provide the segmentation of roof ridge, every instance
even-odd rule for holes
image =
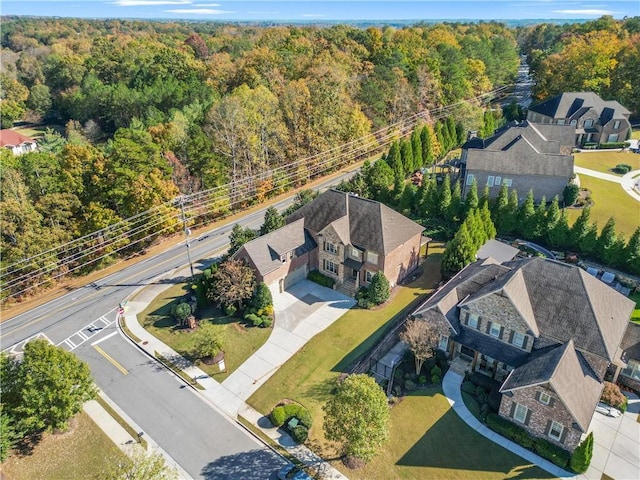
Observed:
[[[598,333],[603,345],[604,345],[604,349],[609,358],[606,359],[612,361],[615,352],[610,352],[600,324],[597,317],[594,306],[591,299],[590,292],[585,281],[586,275],[589,275],[591,277],[587,272],[581,268],[578,268],[578,275],[584,289],[586,293],[587,300],[589,304],[590,310],[592,314],[596,324]]]
[[[572,337],[569,341],[557,348],[564,348],[564,351],[562,353],[549,377],[549,378],[548,382],[551,383],[554,378],[554,376],[557,372],[557,371],[565,356],[570,351],[569,348],[570,346],[575,352],[575,346],[573,342],[573,338]]]

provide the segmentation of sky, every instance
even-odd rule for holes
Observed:
[[[396,1],[382,0],[308,0],[286,1],[253,0],[43,0],[0,0],[0,14],[96,18],[182,19],[190,20],[249,21],[297,21],[404,20],[456,20],[593,19],[606,14],[617,18],[640,15],[640,0],[584,0],[580,1],[568,0],[403,0]]]

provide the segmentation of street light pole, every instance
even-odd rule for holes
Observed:
[[[187,225],[187,219],[185,214],[184,203],[184,197],[180,195],[180,205],[184,231],[185,237],[185,243],[187,251],[187,254],[190,270],[192,280],[194,276],[194,271],[190,251],[190,246],[189,239],[190,231]]]

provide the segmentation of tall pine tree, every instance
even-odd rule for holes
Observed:
[[[580,249],[580,243],[582,239],[586,234],[589,228],[590,212],[590,207],[585,207],[582,211],[580,215],[575,222],[571,227],[569,238],[569,247],[576,249]]]
[[[424,163],[422,156],[422,144],[419,129],[415,129],[411,137],[411,142],[413,157],[413,170],[418,170],[423,167]]]
[[[409,139],[403,139],[401,142],[401,147],[400,149],[404,175],[405,177],[411,173],[415,170],[414,161],[414,157],[413,152],[412,145]]]
[[[432,144],[432,131],[430,126],[424,125],[420,133],[420,136],[422,148],[422,158],[424,166],[431,166],[434,161],[434,154]]]
[[[465,200],[465,215],[469,213],[471,210],[479,207],[479,202],[477,186],[477,181],[474,176],[472,183],[467,192]]]
[[[610,217],[599,235],[595,248],[595,253],[602,262],[607,265],[613,265],[620,253],[615,251],[616,238],[615,225],[615,218]]]
[[[450,179],[449,175],[445,175],[444,180],[442,184],[439,189],[438,200],[438,215],[445,217],[450,205],[452,200]]]
[[[549,231],[547,236],[547,240],[550,246],[554,248],[562,248],[568,246],[570,239],[570,230],[567,217],[564,211],[561,211],[559,219]]]
[[[636,275],[640,275],[640,226],[634,232],[628,242],[625,248],[624,256],[626,260],[625,264],[627,270],[631,273]]]
[[[517,233],[525,238],[531,238],[534,227],[535,215],[535,206],[534,202],[533,191],[530,189],[525,200],[518,210],[517,223]]]

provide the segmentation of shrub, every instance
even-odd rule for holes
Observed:
[[[249,313],[244,316],[244,319],[249,322],[251,322],[254,327],[260,326],[263,322],[263,318],[253,313]]]
[[[272,411],[270,415],[270,421],[274,426],[279,427],[283,425],[286,419],[286,414],[284,406],[276,406]]]
[[[290,433],[295,441],[300,444],[304,443],[308,437],[308,428],[301,424],[299,424],[293,428]]]
[[[627,146],[626,142],[608,142],[604,143],[601,143],[599,146],[600,149],[618,149],[623,148]]]
[[[475,391],[476,387],[471,381],[464,381],[461,386],[461,390],[472,395],[475,395]]]
[[[327,288],[333,288],[334,284],[335,284],[335,280],[329,277],[324,275],[317,270],[313,270],[308,273],[307,279]]]
[[[427,380],[427,379],[425,375],[421,375],[419,378],[419,383],[422,384],[426,384]]]
[[[365,309],[369,309],[374,306],[373,302],[369,299],[369,288],[362,286],[358,291],[355,298],[359,307]]]
[[[627,164],[617,164],[612,170],[613,172],[621,174],[625,174],[632,170],[631,166]]]
[[[264,282],[260,282],[257,286],[252,298],[251,299],[251,306],[258,311],[267,307],[273,304],[272,293]]]
[[[573,471],[577,473],[584,473],[589,468],[593,453],[593,432],[591,432],[579,446],[574,451],[570,460],[570,466]]]
[[[272,322],[271,318],[267,317],[262,317],[262,322],[261,327],[266,328],[270,328],[272,324]]]
[[[537,453],[544,458],[563,468],[566,468],[569,462],[571,455],[568,451],[543,438],[536,438],[534,448]]]
[[[621,391],[617,385],[610,382],[604,381],[604,388],[601,397],[601,401],[607,404],[623,411],[626,411],[627,403],[627,399]]]
[[[405,388],[407,391],[411,391],[415,389],[416,387],[416,383],[409,379],[407,380],[405,380]]]
[[[579,194],[580,189],[578,185],[571,183],[566,185],[563,191],[563,195],[564,205],[571,206],[575,204]]]
[[[233,316],[236,313],[237,309],[235,306],[231,305],[225,305],[224,307],[224,311],[225,315],[229,316]]]
[[[434,376],[441,376],[442,372],[442,371],[438,366],[434,366],[430,371],[431,375]]]
[[[369,298],[374,304],[379,305],[387,301],[389,297],[390,293],[390,287],[389,282],[385,276],[382,271],[377,271],[374,275],[371,282],[369,290]]]
[[[439,384],[441,380],[440,376],[436,375],[432,375],[431,380],[432,383],[435,384]]]
[[[174,318],[180,325],[184,324],[189,316],[193,313],[190,305],[183,301],[178,304],[173,306],[171,310],[171,314]]]
[[[284,406],[285,409],[286,423],[294,417],[298,419],[300,423],[307,427],[307,429],[311,428],[312,424],[312,418],[310,414],[306,408],[300,405],[296,404],[289,404]]]

